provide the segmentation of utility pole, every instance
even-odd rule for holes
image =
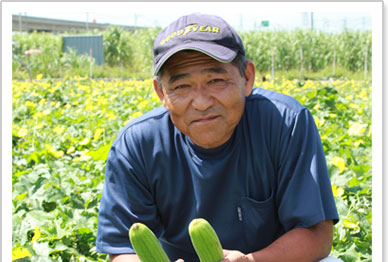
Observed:
[[[343,31],[346,32],[347,30],[347,20],[346,16],[343,20]]]
[[[314,26],[314,21],[312,20],[314,20],[313,16],[313,12],[311,12],[310,15],[310,30],[313,30]]]
[[[138,14],[135,13],[134,16],[134,22],[135,28],[137,26]]]
[[[86,12],[86,30],[89,31],[89,21],[88,16],[89,12]]]
[[[366,18],[364,15],[362,18],[362,29],[365,30],[366,30]]]
[[[22,15],[23,14],[19,13],[19,31],[22,32]]]

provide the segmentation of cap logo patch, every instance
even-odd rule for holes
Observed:
[[[177,37],[186,35],[192,32],[205,32],[216,33],[220,33],[220,29],[219,27],[205,26],[204,25],[198,26],[197,24],[193,24],[185,27],[184,28],[174,32],[169,35],[159,43],[162,45],[169,41],[171,39]]]

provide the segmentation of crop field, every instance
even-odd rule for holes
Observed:
[[[153,58],[152,49],[154,40],[161,28],[152,28],[130,32],[118,27],[111,27],[101,33],[93,33],[103,36],[103,41],[105,62],[104,66],[95,65],[86,54],[80,55],[74,50],[63,50],[63,36],[58,34],[36,32],[27,34],[14,33],[13,38],[13,60],[12,67],[13,79],[28,79],[27,68],[31,72],[31,78],[36,78],[36,76],[42,74],[44,78],[59,78],[90,74],[90,62],[93,66],[92,75],[96,78],[110,77],[131,78],[136,78],[140,76],[144,79],[152,77],[151,72]],[[272,72],[279,76],[283,74],[291,74],[291,78],[300,77],[302,72],[306,77],[319,79],[317,76],[338,78],[351,75],[358,71],[362,76],[364,71],[371,72],[372,49],[372,31],[363,32],[349,31],[338,34],[332,34],[320,32],[301,30],[296,31],[262,32],[255,31],[241,32],[240,34],[246,50],[246,56],[254,62],[257,71],[263,73]],[[25,53],[28,49],[39,53]]]
[[[98,210],[104,178],[105,162],[110,145],[120,130],[127,122],[160,104],[152,86],[152,80],[96,80],[85,77],[76,77],[59,80],[42,80],[38,74],[37,80],[31,82],[14,80],[12,84],[13,97],[12,156],[12,203],[13,236],[12,250],[13,260],[26,261],[108,261],[105,255],[96,253],[95,246]],[[304,81],[277,79],[271,81],[257,81],[256,86],[278,91],[293,96],[311,110],[321,135],[331,178],[333,191],[340,215],[340,222],[335,225],[333,255],[348,261],[371,261],[372,247],[372,234],[371,230],[372,216],[371,200],[372,196],[371,145],[371,91],[371,81],[336,80],[330,81]]]

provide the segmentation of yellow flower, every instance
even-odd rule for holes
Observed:
[[[365,124],[361,124],[357,122],[351,122],[351,124],[350,128],[349,128],[347,133],[351,136],[359,136],[363,134],[366,130],[365,126],[366,126]]]
[[[52,150],[54,151],[50,151],[50,152],[54,157],[59,158],[63,156],[64,154],[65,153],[61,150],[57,151],[58,150]]]
[[[87,161],[91,159],[92,157],[88,155],[84,154],[82,155],[81,155],[79,159],[81,160],[79,161]]]
[[[161,102],[160,101],[160,100],[156,92],[153,92],[151,95],[151,101],[157,103]]]
[[[63,156],[64,154],[65,153],[61,150],[57,151],[59,150],[57,150],[52,146],[48,144],[45,145],[45,146],[49,153],[53,155],[54,157],[59,158]]]
[[[108,120],[112,120],[116,119],[116,115],[112,112],[109,112],[107,115]]]
[[[132,118],[136,118],[144,114],[138,111],[136,112],[134,112],[131,116]]]
[[[362,144],[364,144],[364,141],[362,140],[358,140],[354,142],[354,146],[357,147],[358,147]]]
[[[332,185],[333,196],[334,195],[336,197],[341,197],[344,193],[344,189],[341,187],[337,187],[336,185]]]
[[[73,146],[69,147],[71,148],[67,148],[69,149],[65,152],[68,154],[70,154],[74,152],[75,151],[75,147]]]
[[[40,129],[45,125],[43,124],[45,123],[42,122],[38,123],[35,127],[36,129]]]
[[[148,109],[148,104],[149,104],[147,100],[143,100],[138,104],[138,108],[142,111],[144,111]]]
[[[35,103],[32,102],[28,100],[25,102],[25,106],[28,108],[33,109],[36,107]]]
[[[57,126],[54,128],[54,132],[59,135],[63,133],[65,130],[65,126]]]
[[[51,113],[51,110],[49,109],[47,109],[42,112],[43,115],[47,115]]]
[[[12,261],[23,258],[27,257],[31,257],[32,255],[27,248],[17,247],[12,250]]]
[[[358,109],[359,107],[359,105],[352,103],[348,105],[350,106],[349,107],[352,109]]]
[[[368,94],[367,90],[363,89],[359,94],[358,97],[362,98],[365,102],[366,101],[368,100]]]
[[[41,236],[41,232],[40,234],[39,227],[37,226],[35,226],[34,235],[31,241],[32,242],[37,241]]]
[[[18,137],[22,138],[26,136],[28,132],[28,129],[27,129],[23,127],[22,128],[18,130],[17,135]]]
[[[100,96],[99,98],[98,96],[97,102],[98,106],[106,106],[108,103],[108,99],[104,97]],[[110,99],[113,99],[111,96]]]
[[[36,76],[36,80],[39,80],[43,78],[43,74],[39,74]]]
[[[99,128],[97,129],[96,129],[93,140],[96,141],[98,141],[102,134],[104,133],[105,129]]]
[[[371,137],[372,135],[372,128],[370,128],[367,134],[368,137]]]
[[[346,166],[345,161],[343,158],[336,156],[338,157],[334,157],[331,163],[335,166],[339,168],[341,174],[346,168],[347,170]]]
[[[348,101],[352,101],[353,99],[354,98],[350,95],[349,95],[344,98]]]
[[[85,138],[80,142],[78,143],[81,145],[86,145],[90,143],[90,138],[87,137]]]
[[[315,123],[318,128],[324,125],[325,121],[325,119],[321,118],[323,119],[317,118],[319,117],[314,117],[314,119]]]
[[[344,219],[343,223],[344,227],[357,231],[361,230],[360,229],[360,227],[359,227],[357,222],[354,222],[347,219]]]
[[[85,161],[89,161],[92,157],[89,155],[86,154],[90,151],[86,150],[83,150],[85,151],[80,152],[80,156],[73,159],[73,162]]]
[[[47,99],[43,98],[39,101],[38,105],[41,106],[45,104],[46,102],[46,100]]]

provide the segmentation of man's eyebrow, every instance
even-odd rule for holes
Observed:
[[[227,70],[221,67],[214,67],[210,68],[206,68],[201,70],[201,73],[219,73],[219,74],[223,73],[227,73]]]
[[[168,81],[169,84],[171,84],[183,78],[185,78],[189,76],[191,74],[187,73],[182,73],[184,74],[179,74],[171,76]]]
[[[205,68],[201,70],[201,73],[216,73],[220,74],[227,73],[227,70],[221,67],[212,67],[210,68]],[[177,81],[181,79],[189,77],[191,75],[188,73],[181,73],[183,74],[179,74],[171,76],[168,81],[169,84],[172,84]]]

